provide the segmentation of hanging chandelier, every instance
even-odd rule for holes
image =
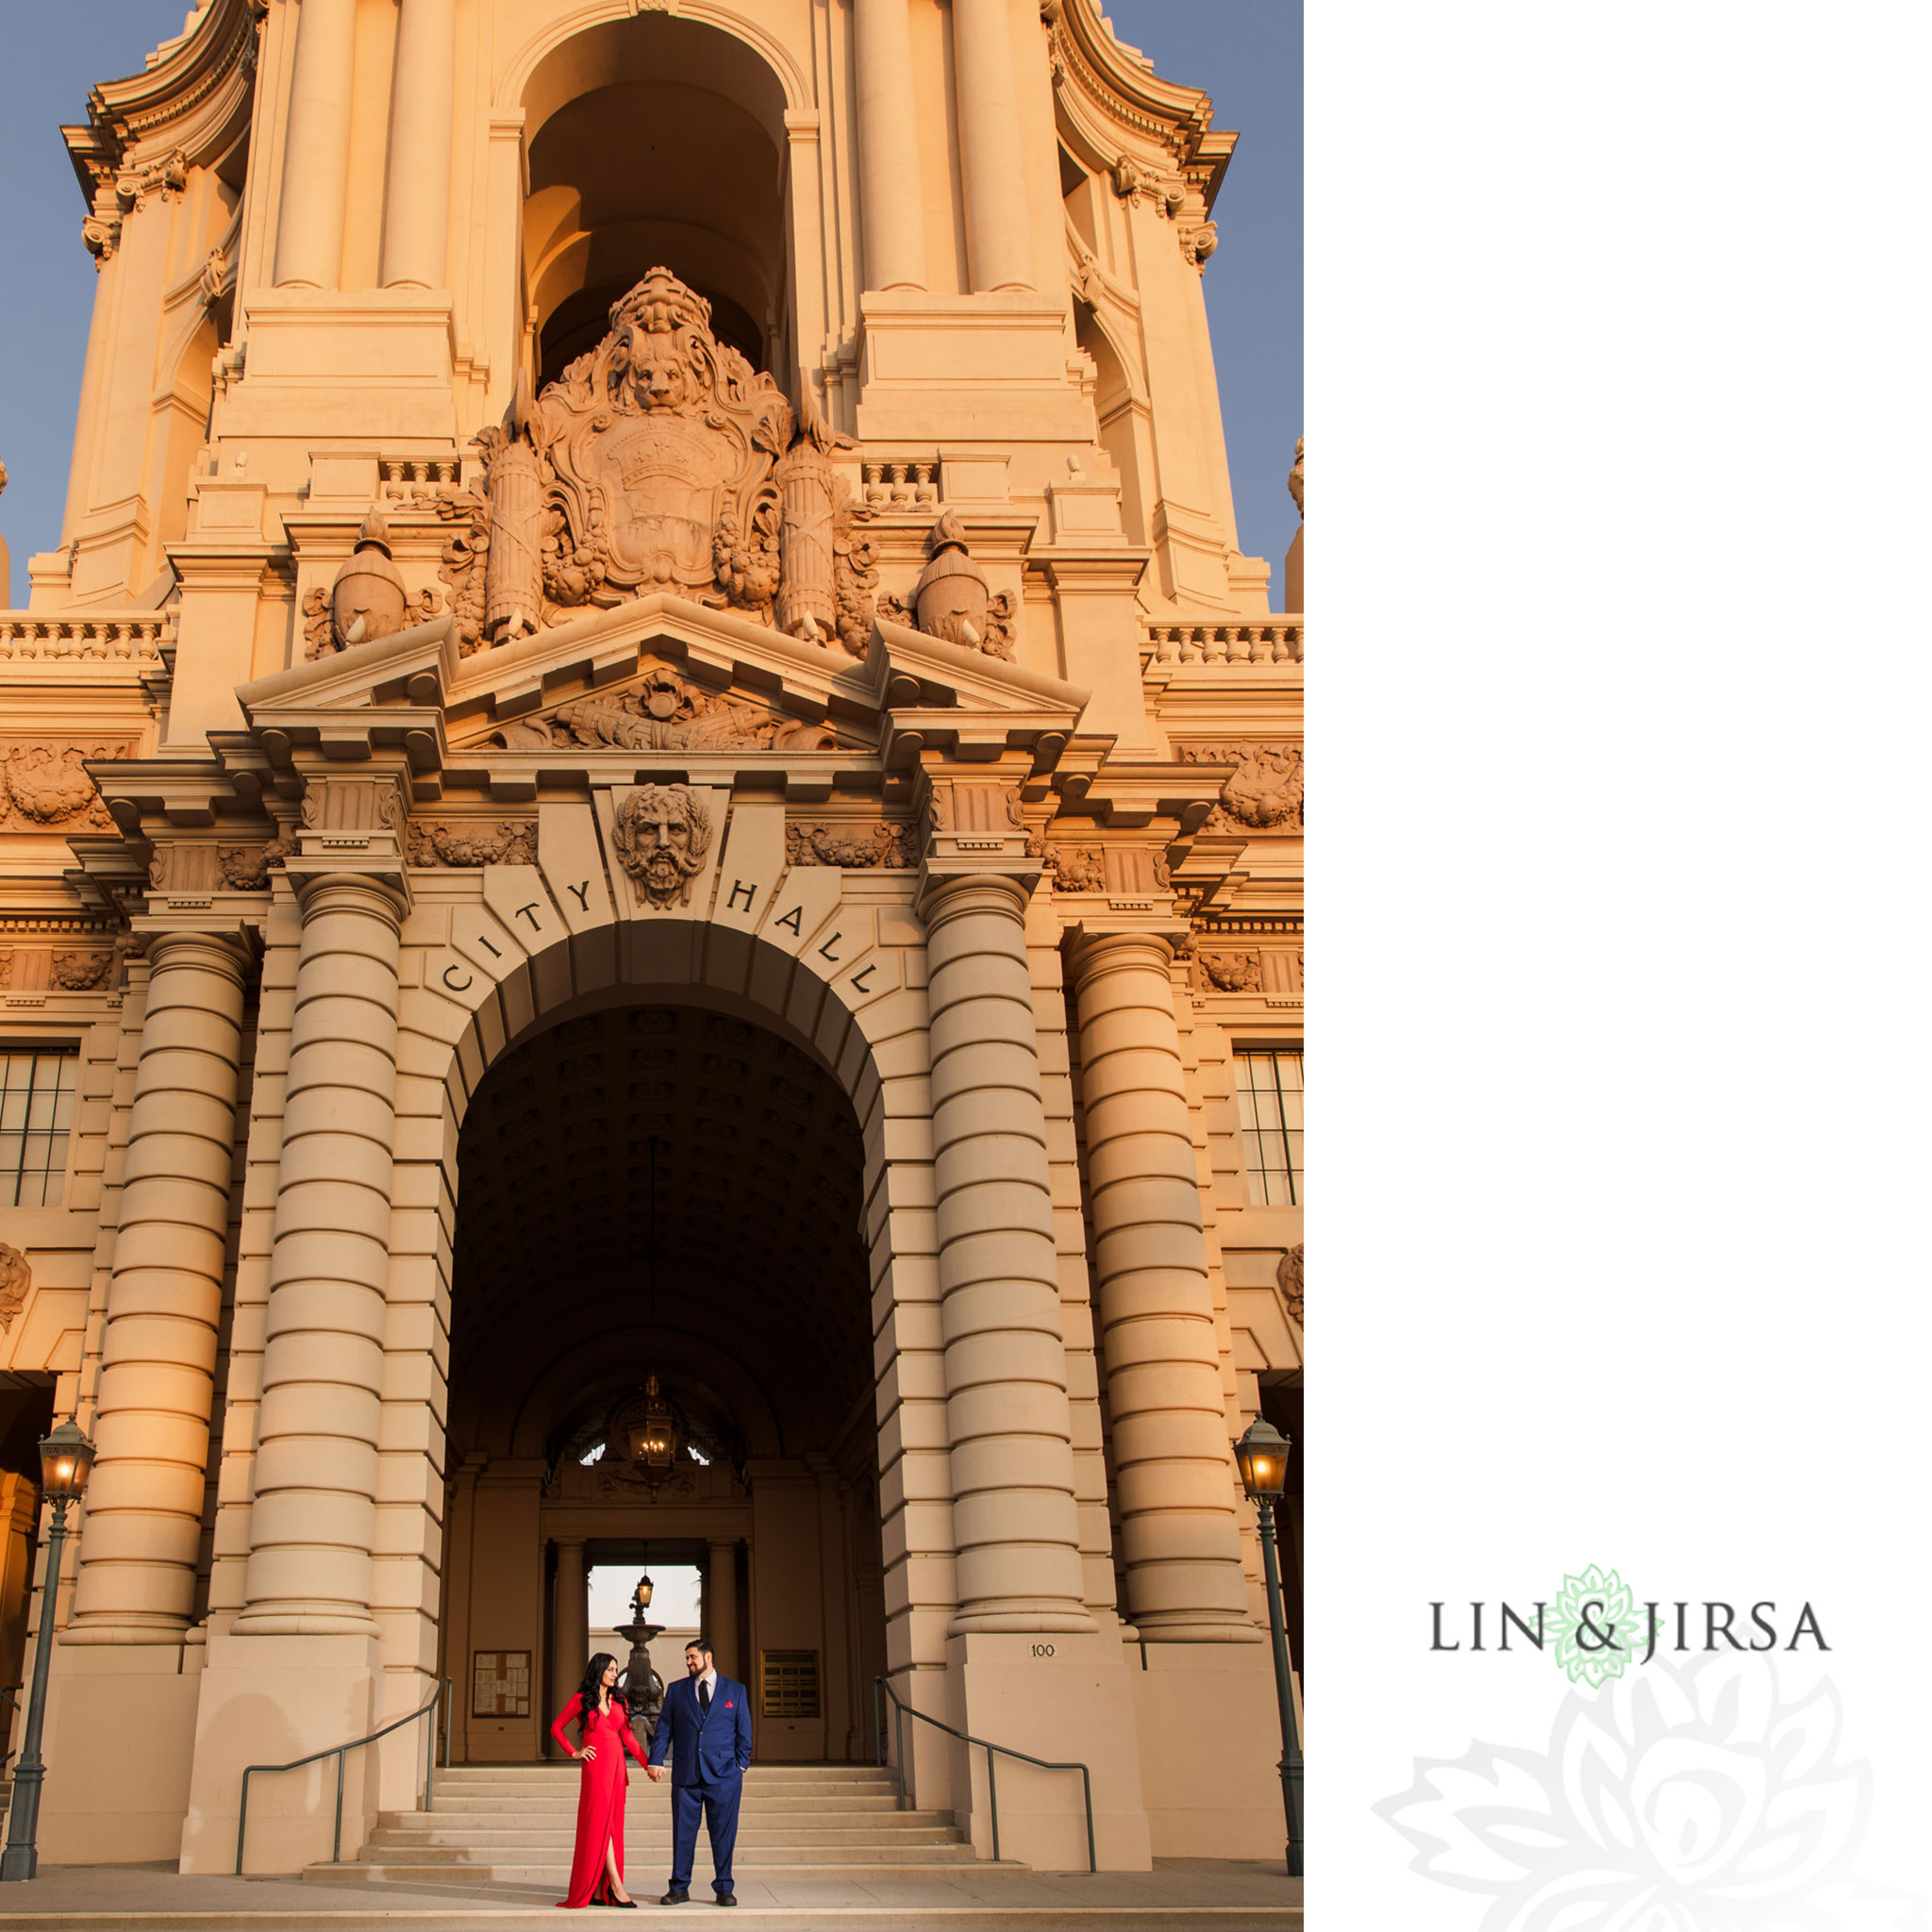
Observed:
[[[642,1393],[623,1403],[612,1419],[608,1436],[614,1448],[641,1474],[653,1493],[672,1475],[684,1449],[689,1432],[680,1407],[665,1395],[656,1374],[649,1374]]]

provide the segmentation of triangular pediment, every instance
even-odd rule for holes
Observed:
[[[815,749],[855,751],[905,764],[921,745],[951,741],[1027,746],[1071,735],[1090,694],[1062,681],[883,620],[874,623],[862,659],[677,596],[653,593],[468,657],[460,655],[455,624],[446,616],[243,685],[237,693],[252,729],[274,758],[302,744],[350,759],[384,745],[407,745],[417,769],[552,750],[792,752]]]

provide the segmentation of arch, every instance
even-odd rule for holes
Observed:
[[[551,64],[570,44],[605,27],[682,23],[709,29],[737,42],[766,68],[778,84],[782,97],[774,132],[782,136],[784,110],[811,107],[811,90],[806,75],[781,42],[756,24],[723,7],[688,0],[676,16],[637,13],[633,0],[604,0],[544,23],[507,65],[498,81],[492,108],[501,114],[522,108],[527,116],[552,99],[548,92],[561,71]]]
[[[1134,358],[1123,351],[1098,308],[1077,300],[1073,304],[1077,345],[1091,358],[1095,373],[1094,407],[1099,439],[1121,477],[1124,526],[1130,542],[1148,542],[1148,514],[1155,492],[1150,412],[1144,388],[1138,377]]]
[[[686,1330],[667,1329],[660,1324],[651,1358],[675,1372],[681,1371],[728,1408],[744,1440],[748,1454],[758,1458],[784,1455],[783,1429],[769,1392],[744,1364],[708,1337]],[[599,1365],[635,1329],[610,1330],[600,1341],[578,1341],[543,1367],[526,1389],[524,1406],[510,1423],[506,1452],[513,1457],[535,1458],[544,1455],[557,1420],[570,1408],[572,1394],[615,1396],[622,1377],[598,1375]]]
[[[578,25],[532,62],[521,87],[525,163],[524,239],[525,305],[537,331],[534,375],[540,389],[604,336],[609,308],[653,266],[663,265],[711,301],[715,329],[757,368],[783,367],[778,344],[791,338],[786,178],[791,149],[786,119],[796,91],[780,48],[755,42],[745,25],[721,15],[715,23],[685,13],[648,12]],[[633,165],[612,166],[613,154],[631,157]]]
[[[460,956],[427,948],[424,989],[405,997],[400,1024],[422,1042],[439,1017],[412,1000],[473,1007],[459,1025],[441,1025],[432,1058],[412,1048],[410,1073],[438,1082],[440,1101],[433,1142],[425,1130],[413,1162],[398,1155],[398,1198],[446,1200],[449,1239],[460,1206],[456,1153],[470,1108],[491,1068],[547,1029],[586,1014],[667,1004],[738,1019],[776,1036],[808,1058],[849,1105],[859,1132],[858,1246],[874,1294],[892,1277],[895,1245],[887,1174],[886,1084],[871,1030],[891,1041],[894,1076],[924,1074],[924,1007],[916,995],[883,990],[856,1003],[794,955],[754,934],[697,920],[623,921],[537,941],[494,982],[437,962]],[[768,1416],[776,1441],[782,1407],[741,1367],[729,1391],[733,1404]],[[451,1291],[452,1251],[445,1238],[436,1258],[445,1296]],[[895,1158],[931,1159],[901,1136]],[[449,999],[427,991],[441,973],[449,978]],[[406,1164],[422,1170],[414,1180],[402,1176]]]

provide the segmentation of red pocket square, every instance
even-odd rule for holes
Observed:
[[[724,1706],[727,1709],[736,1707],[730,1700],[726,1700]]]

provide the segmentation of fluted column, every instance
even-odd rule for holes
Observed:
[[[98,1457],[89,1491],[75,1609],[63,1640],[70,1643],[179,1642],[192,1618],[203,1512],[234,1147],[245,958],[236,941],[197,933],[161,933],[148,941],[149,975],[106,1319],[94,1431]]]
[[[713,1644],[716,1664],[721,1673],[736,1675],[741,1667],[736,1565],[737,1539],[713,1539],[709,1541],[705,1633]]]
[[[959,145],[970,279],[974,292],[1033,286],[1018,92],[1008,0],[953,0],[953,35]]]
[[[236,1634],[375,1633],[370,1607],[394,1142],[400,906],[381,884],[355,874],[323,874],[300,883],[303,910],[269,1284],[245,1607],[237,1620]]]
[[[856,0],[856,50],[860,191],[864,253],[863,286],[868,289],[926,288],[927,265],[916,101],[908,0]]]
[[[589,1659],[589,1613],[585,1544],[583,1539],[560,1539],[557,1540],[556,1618],[553,1649],[550,1708],[544,1724],[560,1713],[580,1687]]]
[[[958,1606],[953,1631],[1091,1629],[1083,1601],[1064,1348],[1036,1027],[1024,929],[1024,889],[1002,875],[982,874],[934,883],[926,896],[929,1034],[940,1277]]]
[[[454,90],[454,0],[402,0],[394,57],[381,263],[382,286],[444,287],[446,275]]]
[[[1258,1641],[1248,1613],[1200,1197],[1170,975],[1172,948],[1157,934],[1092,938],[1076,948],[1074,956],[1090,1202],[1095,1241],[1099,1315],[1129,1614],[1141,1635],[1174,1641]]]
[[[332,290],[339,286],[342,255],[354,68],[357,0],[302,0],[284,153],[275,268],[275,283]]]

